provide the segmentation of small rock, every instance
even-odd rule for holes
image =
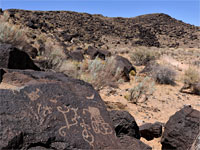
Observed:
[[[154,139],[155,138],[161,137],[162,133],[162,123],[158,122],[157,122],[153,124],[151,123],[147,123],[143,125],[140,126],[139,129],[141,137],[142,137],[149,141]]]

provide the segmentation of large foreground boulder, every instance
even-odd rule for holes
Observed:
[[[161,142],[162,146],[162,150],[176,149],[177,150],[186,150],[191,148],[197,140],[200,130],[200,111],[198,111],[189,106],[187,106],[182,109],[174,114],[174,115],[170,117],[169,121],[166,123],[164,131]]]
[[[0,68],[18,69],[30,69],[38,71],[40,71],[40,67],[39,69],[33,62],[27,53],[16,48],[9,44],[0,44]]]
[[[16,70],[4,69],[0,86],[0,149],[55,149],[59,150],[70,149],[127,149],[120,144],[119,140],[116,136],[108,113],[104,103],[98,94],[91,85],[83,81],[70,78],[62,74],[58,73]]]

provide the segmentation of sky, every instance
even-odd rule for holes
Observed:
[[[164,13],[184,22],[189,23],[193,25],[200,26],[200,0],[0,0],[0,6],[3,10],[12,8],[30,10],[64,10],[69,11],[84,12],[92,14],[101,14],[105,16],[112,17],[133,17],[145,14],[154,13]]]

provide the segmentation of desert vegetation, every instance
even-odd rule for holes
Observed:
[[[8,18],[6,12],[0,19],[1,23],[0,24],[0,42],[2,43],[6,43],[11,44],[15,46],[21,46],[25,39],[25,30],[20,28],[19,26],[15,25],[12,24],[8,22]]]

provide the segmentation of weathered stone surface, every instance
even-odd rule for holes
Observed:
[[[191,150],[199,150],[200,148],[200,131],[199,133],[196,137],[193,144],[192,145],[190,149]]]
[[[125,81],[129,81],[130,79],[129,74],[132,70],[135,71],[136,74],[136,69],[131,63],[129,60],[121,56],[117,56],[115,57],[116,63],[116,69],[117,67],[121,69],[123,71],[121,73]]]
[[[120,139],[120,143],[125,147],[126,147],[127,150],[134,150],[132,149],[141,150],[151,150],[153,149],[149,146],[145,144],[139,140],[133,137],[127,136],[128,135],[124,135],[119,137]]]
[[[39,71],[41,69],[37,67],[30,58],[28,54],[16,48],[9,44],[0,44],[0,66],[1,68],[18,69],[31,69]]]
[[[189,149],[191,148],[193,143],[195,142],[196,138],[200,131],[200,112],[194,109],[190,106],[186,106],[179,111],[174,114],[174,115],[170,117],[169,121],[166,123],[164,131],[161,142],[162,146],[162,150],[176,149],[177,150]]]
[[[113,110],[109,112],[111,118],[113,122],[115,129],[116,135],[119,136],[125,135],[130,136],[135,138],[140,139],[139,127],[138,126],[133,116],[132,116],[126,111]]]
[[[120,145],[119,139],[115,136],[115,132],[111,123],[109,115],[104,104],[99,95],[90,84],[88,84],[80,80],[76,80],[59,73],[15,70],[5,69],[5,71],[2,82],[12,85],[12,89],[0,89],[0,149],[58,149],[56,150],[68,149],[127,149]]]
[[[110,57],[111,55],[112,54],[108,51],[103,50],[99,50],[93,47],[89,46],[87,50],[86,49],[85,54],[89,55],[91,59],[96,59],[94,58],[99,57],[101,59],[105,60],[106,57]]]
[[[149,141],[149,140],[153,140],[155,138],[161,137],[162,133],[162,123],[158,122],[153,123],[155,124],[149,123],[144,124],[140,126],[139,125],[139,129],[141,137],[142,137]]]

